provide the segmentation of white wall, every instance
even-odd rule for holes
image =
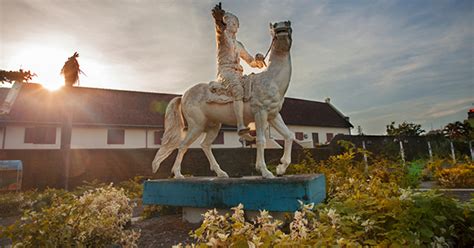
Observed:
[[[154,144],[154,132],[160,129],[130,128],[125,128],[125,144],[107,144],[107,132],[108,128],[104,127],[74,127],[72,131],[71,144],[71,149],[115,149],[153,148],[155,149],[161,146]],[[24,141],[25,130],[26,126],[8,126],[6,129],[6,136],[0,127],[0,143],[3,139],[3,135],[5,135],[5,149],[60,149],[61,132],[60,127],[56,128],[56,140],[55,144],[25,144]],[[345,134],[349,134],[349,128],[343,128],[316,127],[302,126],[297,126],[293,125],[289,127],[292,132],[302,132],[307,135],[307,139],[299,143],[306,147],[313,147],[312,137],[312,133],[317,132],[319,135],[319,143],[323,144],[327,142],[326,137],[326,133],[331,133],[335,136],[340,133]],[[224,144],[214,144],[212,148],[235,148],[242,147],[236,131],[224,131]],[[271,128],[270,132],[272,140],[267,138],[266,148],[279,148],[279,145],[273,139],[283,139],[281,135],[277,133],[275,129]],[[204,135],[201,135],[191,146],[191,148],[199,148]],[[268,130],[266,134],[268,137]]]
[[[121,149],[146,148],[146,129],[125,129],[125,144],[107,144],[107,132],[108,128],[92,127],[74,127],[72,131],[71,144],[71,149],[107,149],[116,148]]]
[[[38,144],[24,143],[25,134],[25,130],[27,126],[7,126],[6,128],[5,145],[4,149],[60,149],[61,131],[60,127],[56,128],[56,139],[55,144]]]

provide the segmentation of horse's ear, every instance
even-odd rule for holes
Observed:
[[[291,21],[288,20],[287,22],[288,26],[291,26]]]
[[[271,22],[269,24],[271,30],[272,26],[272,23]]]

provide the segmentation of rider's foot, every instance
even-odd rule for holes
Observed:
[[[250,135],[250,128],[246,127],[242,127],[244,128],[239,128],[238,131],[238,135],[247,141],[252,142],[256,140],[256,138],[254,136]]]

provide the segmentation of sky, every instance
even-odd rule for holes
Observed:
[[[240,27],[237,37],[251,54],[265,53],[270,45],[269,22],[291,20],[293,31],[292,60],[293,72],[287,96],[323,102],[329,96],[332,104],[349,117],[355,127],[360,126],[365,134],[384,134],[386,125],[393,121],[400,123],[404,121],[421,124],[426,131],[439,128],[449,123],[466,119],[468,110],[474,106],[474,1],[401,0],[361,1],[269,1],[222,1],[223,8],[239,17]],[[28,69],[39,75],[32,81],[52,86],[61,84],[60,70],[67,58],[76,51],[80,53],[79,62],[84,73],[79,86],[181,94],[194,84],[216,79],[216,50],[214,26],[210,11],[217,1],[163,0],[0,0],[0,69],[9,70]],[[245,73],[260,72],[244,65]]]

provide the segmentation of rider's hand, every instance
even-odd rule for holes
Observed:
[[[212,16],[213,16],[215,20],[220,22],[224,20],[223,19],[225,12],[222,8],[221,3],[217,4],[212,10]]]
[[[259,69],[260,68],[266,67],[266,64],[264,60],[265,59],[263,55],[259,53],[258,52],[255,56],[255,59],[256,65]]]

